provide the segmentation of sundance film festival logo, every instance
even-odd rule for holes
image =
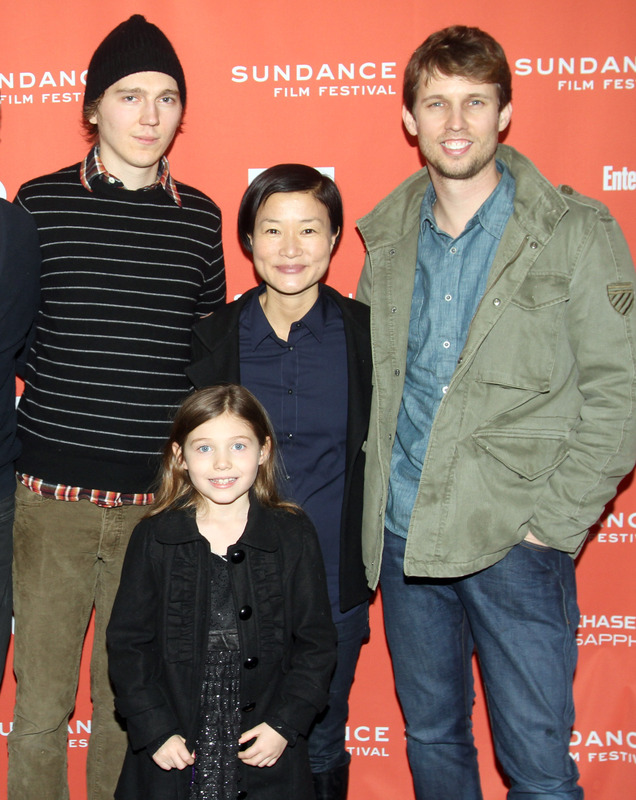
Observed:
[[[601,529],[592,539],[600,544],[629,545],[636,544],[636,513],[617,512],[609,514],[602,522]]]
[[[359,725],[359,726],[346,726],[346,749],[352,756],[373,757],[390,757],[390,753],[386,749],[384,745],[390,742],[388,726],[375,726]]]
[[[570,745],[570,755],[577,762],[585,761],[589,763],[598,762],[621,762],[636,765],[636,731],[624,731],[619,729],[614,731],[592,730],[586,732],[573,730]]]
[[[80,103],[83,97],[87,70],[80,71],[72,69],[70,70],[55,70],[36,73],[28,71],[22,72],[0,72],[0,103],[12,105],[32,105],[36,103]]]
[[[589,56],[571,57],[544,56],[533,58],[520,58],[515,61],[514,74],[522,77],[535,76],[551,78],[558,91],[625,90],[634,90],[636,86],[636,56],[621,55],[598,58]]]
[[[91,732],[91,720],[74,720],[67,725],[67,745],[69,749],[82,748],[87,748]],[[0,722],[0,735],[7,737],[13,728],[13,721],[9,722]]]
[[[378,62],[374,61],[348,62],[313,64],[259,65],[236,65],[231,69],[232,82],[240,84],[262,84],[270,90],[275,98],[333,97],[337,96],[366,96],[397,95],[396,86],[397,77],[395,61]]]

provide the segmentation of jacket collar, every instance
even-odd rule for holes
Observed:
[[[252,495],[250,499],[250,505],[246,527],[238,542],[233,547],[245,546],[266,551],[275,551],[278,547],[278,541],[275,522],[276,511],[264,508]],[[155,539],[162,544],[177,545],[195,541],[205,541],[203,536],[199,532],[196,524],[195,513],[193,509],[182,509],[163,512],[156,517]]]
[[[235,330],[238,326],[242,310],[253,295],[261,291],[258,286],[247,291],[236,300],[222,307],[196,324],[193,328],[193,334],[210,353],[218,353],[222,359],[236,348],[235,360],[238,360],[238,341]],[[342,314],[354,324],[358,324],[357,318],[352,315],[350,307],[341,294],[326,284],[322,284],[321,293],[333,300],[339,308]],[[186,373],[197,386],[205,385],[205,372],[201,371],[196,363],[191,365],[186,369]],[[217,324],[211,325],[212,320]]]
[[[515,179],[516,185],[513,216],[523,230],[543,244],[550,239],[558,222],[567,210],[567,203],[529,160],[515,149],[506,145],[498,145],[496,157],[506,164]],[[357,222],[369,251],[390,245],[411,234],[418,227],[421,202],[430,181],[427,168],[423,168],[411,176],[386,197],[368,214]]]

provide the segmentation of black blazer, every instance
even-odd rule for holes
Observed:
[[[361,530],[365,455],[363,448],[368,430],[372,381],[372,366],[369,323],[369,308],[360,302],[344,297],[331,287],[324,285],[320,288],[336,302],[342,314],[346,341],[348,376],[347,440],[346,445],[345,484],[341,517],[340,542],[340,573],[339,580],[340,610],[344,612],[367,600],[370,594],[367,584],[361,552]],[[239,326],[240,314],[249,299],[259,288],[254,288],[233,302],[197,323],[193,329],[193,360],[186,372],[196,389],[223,382],[240,383]]]

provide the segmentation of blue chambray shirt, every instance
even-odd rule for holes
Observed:
[[[506,225],[512,213],[515,190],[514,178],[502,162],[496,161],[501,178],[496,188],[470,220],[461,234],[455,240],[437,227],[433,211],[436,195],[431,183],[426,191],[421,206],[417,261],[409,327],[409,338],[404,390],[398,417],[396,435],[392,451],[391,472],[385,527],[406,539],[412,511],[415,502],[431,429],[439,406],[450,382],[466,340],[470,324],[485,290],[489,271]]]

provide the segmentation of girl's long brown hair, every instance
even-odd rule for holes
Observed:
[[[160,476],[160,484],[155,496],[155,501],[149,511],[150,517],[167,509],[182,508],[195,508],[204,501],[192,484],[181,457],[174,452],[173,442],[183,450],[188,435],[200,425],[225,413],[231,414],[250,426],[261,447],[270,442],[269,457],[260,465],[252,490],[258,501],[264,506],[297,511],[297,505],[281,499],[276,486],[277,465],[275,436],[272,425],[264,408],[251,392],[237,384],[220,384],[215,386],[195,391],[185,399],[175,415],[169,438],[164,448]]]

